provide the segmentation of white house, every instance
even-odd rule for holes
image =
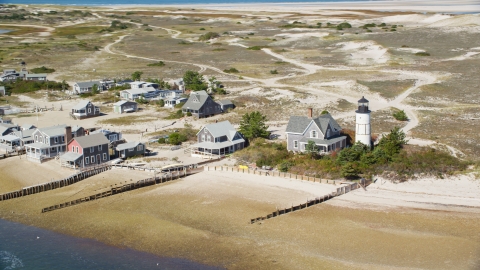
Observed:
[[[174,108],[176,104],[185,103],[188,99],[186,98],[178,97],[175,97],[171,98],[165,99],[164,103],[165,105],[163,106],[170,108]]]

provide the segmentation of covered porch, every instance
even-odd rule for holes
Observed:
[[[31,143],[33,144],[29,144],[25,145],[25,149],[27,158],[38,160],[55,157],[55,156],[60,155],[65,151],[65,145],[60,146],[55,146],[51,147],[51,146],[40,143]]]
[[[18,146],[21,146],[21,141],[19,137],[12,135],[7,135],[3,136],[0,136],[0,144],[6,148],[10,150]]]
[[[203,142],[195,144],[190,146],[191,152],[192,157],[213,158],[223,157],[224,156],[235,152],[236,151],[244,148],[244,141],[236,143],[228,141],[223,142],[216,142],[218,143],[210,142]]]
[[[346,147],[346,136],[339,136],[341,137],[337,137],[329,139],[323,139],[305,138],[300,141],[302,145],[302,151],[303,151],[307,150],[305,148],[308,143],[308,141],[314,141],[317,147],[317,149],[320,154],[324,154]]]
[[[70,152],[68,152],[61,156],[60,157],[60,163],[62,167],[73,168],[71,169],[83,168],[85,167],[83,161],[83,155],[78,153]]]

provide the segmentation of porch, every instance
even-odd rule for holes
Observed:
[[[216,143],[212,142],[203,142],[192,145],[190,149],[192,157],[212,158],[216,158],[223,157],[236,151],[244,148],[244,142],[235,143],[228,141]]]
[[[44,159],[53,158],[53,157],[58,156],[64,153],[65,151],[66,146],[64,145],[60,145],[51,147],[51,146],[40,143],[31,143],[33,144],[29,144],[25,145],[25,148],[27,159],[32,159],[40,162]]]
[[[60,156],[60,164],[62,167],[73,168],[71,169],[84,168],[83,158],[82,160],[83,155],[78,153],[68,152]]]

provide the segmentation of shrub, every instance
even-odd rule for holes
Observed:
[[[160,138],[159,140],[158,138],[158,143],[163,144],[167,143],[166,142],[166,139],[164,138]]]
[[[55,72],[55,69],[51,68],[48,68],[44,66],[40,67],[34,68],[30,70],[33,73],[51,73]]]
[[[181,109],[179,110],[178,110],[169,114],[170,115],[165,118],[166,119],[178,119],[182,117],[183,117],[183,113]]]
[[[278,74],[278,72],[275,68],[275,70],[270,70],[270,74]]]
[[[253,46],[251,47],[246,48],[249,50],[260,50],[265,47],[259,46]]]
[[[154,30],[150,28],[146,28],[145,31],[152,31]]]
[[[344,22],[337,25],[337,30],[343,30],[345,28],[349,28],[353,27],[349,24],[350,23]]]
[[[173,145],[178,145],[182,143],[183,142],[187,141],[187,136],[181,133],[176,132],[169,134],[169,143]]]
[[[226,73],[239,73],[239,71],[235,68],[231,67],[233,68],[222,70]]]
[[[163,61],[159,61],[159,62],[148,64],[146,65],[149,66],[161,66],[159,67],[165,66],[165,63]]]
[[[392,114],[392,115],[396,120],[403,121],[407,121],[408,119],[408,118],[405,112],[403,111],[405,110],[400,110],[402,111],[398,111]]]
[[[164,107],[165,105],[165,103],[163,99],[161,99],[157,101],[157,105],[161,107]]]
[[[188,111],[186,115],[188,116],[192,116],[192,114],[189,110],[189,113]]]
[[[201,28],[198,30],[205,30],[205,28]]]
[[[427,52],[418,52],[416,53],[415,54],[415,55],[420,56],[429,56],[431,55]]]
[[[218,38],[220,35],[218,33],[214,32],[209,32],[205,34],[200,36],[199,39],[199,41],[207,41],[211,39]]]

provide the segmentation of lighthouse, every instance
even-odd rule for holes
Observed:
[[[371,133],[370,118],[369,101],[363,97],[358,101],[358,110],[356,110],[356,129],[355,138],[356,142],[360,142],[368,146],[368,148],[371,148]]]

